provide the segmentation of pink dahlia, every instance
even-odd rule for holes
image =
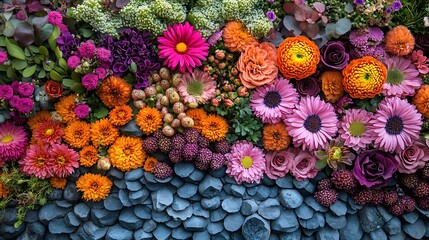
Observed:
[[[391,98],[386,98],[381,101],[378,106],[378,109],[369,123],[369,130],[373,135],[374,143],[374,147],[387,152],[399,152],[405,149],[406,147],[411,145],[414,141],[418,139],[422,125],[422,116],[417,110],[415,106],[407,102],[407,100],[396,97]]]
[[[345,111],[345,114],[342,119],[339,123],[339,128],[338,132],[339,134],[339,138],[344,141],[344,145],[353,149],[356,151],[363,149],[372,142],[372,133],[368,130],[369,126],[368,126],[373,114],[362,109],[350,109]]]
[[[0,85],[0,100],[8,100],[12,98],[13,96],[13,88],[11,86],[7,85]]]
[[[47,146],[34,145],[30,145],[29,149],[26,151],[26,155],[23,159],[19,161],[22,171],[31,176],[35,176],[42,179],[45,179],[53,176],[52,161],[49,154],[49,150]]]
[[[276,123],[285,118],[287,114],[291,114],[299,100],[297,92],[291,83],[287,80],[280,76],[279,76],[273,84],[269,84],[258,87],[254,91],[250,100],[251,104],[250,103],[251,108],[256,116],[260,118],[265,123],[272,124]]]
[[[37,142],[50,145],[56,143],[60,143],[64,132],[63,131],[59,123],[59,122],[51,120],[40,124],[34,131],[34,135],[33,135]]]
[[[81,44],[78,50],[79,56],[84,58],[88,58],[89,59],[95,56],[97,50],[93,42],[94,41],[89,40]]]
[[[216,81],[206,72],[196,69],[194,71],[189,73],[185,73],[182,75],[182,79],[177,88],[179,92],[179,94],[183,99],[185,103],[194,104],[205,103],[216,95]]]
[[[17,89],[19,94],[23,97],[30,97],[34,92],[34,88],[33,84],[26,82],[24,82],[20,84]]]
[[[50,157],[51,157],[53,173],[57,177],[63,178],[66,177],[74,172],[74,169],[79,167],[79,154],[74,150],[67,147],[69,146],[62,144],[53,144],[52,147]]]
[[[279,151],[269,152],[266,154],[266,175],[271,179],[275,180],[283,177],[292,169],[294,161],[295,156],[292,152],[284,150],[283,151]]]
[[[81,104],[77,105],[74,109],[74,112],[78,118],[83,119],[88,117],[90,112],[90,109],[88,105],[86,104]]]
[[[290,136],[292,136],[294,145],[297,146],[302,146],[302,149],[311,151],[320,149],[326,145],[336,134],[338,129],[337,124],[338,120],[333,106],[317,97],[310,96],[302,98],[296,109],[293,113],[287,116],[284,121]]]
[[[18,160],[22,156],[25,151],[25,146],[26,148],[28,138],[26,132],[22,126],[16,126],[11,122],[7,122],[0,124],[0,167],[7,161],[14,160]]]
[[[30,113],[34,106],[34,103],[32,99],[28,98],[19,98],[17,101],[15,106],[18,111],[22,113]]]
[[[50,13],[49,11],[47,18],[48,16],[48,22],[53,25],[57,26],[61,24],[62,22],[62,16],[59,12],[55,11],[51,11]]]
[[[72,57],[68,58],[67,62],[68,66],[72,69],[74,69],[78,66],[80,65],[81,61],[81,59],[77,56],[70,56]]]
[[[393,97],[395,96],[403,98],[409,96],[413,96],[418,88],[419,89],[422,84],[422,80],[419,76],[419,71],[411,61],[411,60],[396,56],[393,56],[386,59],[384,63],[387,67],[387,74],[386,81],[383,85],[382,94],[386,96]]]
[[[259,183],[262,178],[263,178],[266,167],[265,162],[265,158],[263,150],[246,141],[238,141],[231,147],[231,151],[225,155],[227,162],[227,168],[226,173],[231,177],[235,179],[238,184],[241,184],[242,182],[253,183]]]
[[[166,58],[164,65],[167,65],[170,69],[175,70],[178,66],[179,71],[183,73],[187,69],[190,73],[195,66],[200,66],[202,65],[201,61],[205,61],[208,54],[209,45],[201,35],[201,33],[193,28],[188,22],[181,24],[175,24],[172,26],[168,26],[168,29],[164,32],[163,36],[158,37],[159,47],[159,58]]]

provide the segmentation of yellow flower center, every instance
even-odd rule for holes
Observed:
[[[45,135],[50,136],[53,134],[54,134],[54,129],[50,128],[45,131]]]
[[[37,160],[36,164],[37,166],[41,166],[45,164],[45,158],[41,157],[40,156]]]
[[[246,169],[250,168],[253,164],[253,161],[251,157],[249,156],[244,156],[241,160],[242,166]]]
[[[332,159],[333,160],[340,160],[342,156],[342,151],[340,147],[333,147],[330,151],[330,156]]]
[[[9,135],[7,135],[5,136],[1,139],[2,144],[3,143],[8,143],[12,141],[14,139]]]
[[[180,53],[184,53],[187,52],[188,48],[188,46],[183,42],[179,42],[175,47],[176,52]]]
[[[66,161],[67,160],[63,157],[65,156],[59,156],[57,159],[57,163],[60,165],[64,165]]]

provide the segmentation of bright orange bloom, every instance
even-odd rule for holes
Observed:
[[[162,121],[162,116],[159,110],[155,108],[147,107],[141,109],[137,115],[136,119],[136,123],[145,134],[148,135],[152,134],[155,131],[161,128],[163,120]]]
[[[338,71],[326,71],[321,74],[320,79],[322,82],[322,90],[326,97],[327,101],[334,103],[340,98],[343,96],[344,92],[344,88],[342,83],[343,77],[342,73]]]
[[[202,124],[203,120],[207,117],[207,114],[205,110],[201,108],[190,108],[186,113],[187,116],[193,119],[194,123],[194,125],[193,127],[199,131],[197,132],[201,132],[203,127]]]
[[[102,81],[101,85],[97,88],[97,94],[105,106],[109,108],[112,108],[116,106],[126,105],[131,98],[132,87],[124,79],[111,76],[106,79]]]
[[[385,38],[385,45],[387,52],[388,52],[394,55],[400,56],[404,56],[409,54],[414,48],[415,43],[415,39],[413,35],[410,30],[406,27],[401,25],[395,27],[386,33]]]
[[[213,114],[209,114],[204,120],[203,118],[202,126],[203,126],[201,134],[205,137],[211,141],[219,141],[223,140],[228,132],[229,128],[229,126],[226,120],[222,117],[218,115]]]
[[[60,101],[55,104],[55,109],[57,113],[61,116],[63,122],[69,122],[74,121],[79,119],[74,112],[74,110],[76,106],[76,102],[74,101],[78,98],[76,95],[72,94],[61,98]]]
[[[109,149],[108,152],[112,165],[122,171],[128,171],[139,167],[143,167],[143,165],[147,157],[147,155],[142,146],[143,142],[141,138],[128,137],[120,136],[115,142]]]
[[[98,152],[98,151],[94,146],[90,145],[83,147],[81,151],[79,152],[80,158],[80,165],[86,167],[91,167],[96,164],[99,159]]]
[[[64,130],[64,134],[63,138],[65,142],[66,142],[71,146],[75,148],[82,148],[87,145],[89,144],[90,136],[90,124],[87,123],[83,121],[76,121],[69,123]]]
[[[152,157],[147,157],[146,161],[145,162],[143,167],[144,171],[151,173],[153,173],[155,165],[159,162],[158,161],[156,158]]]
[[[248,30],[241,22],[237,21],[231,21],[227,23],[226,23],[225,27],[224,27],[222,35],[224,42],[226,48],[232,52],[238,52],[236,51],[242,52],[245,50],[246,46],[257,42],[257,40],[251,34]]]
[[[112,185],[112,181],[108,177],[97,174],[87,173],[79,178],[76,183],[77,190],[80,192],[83,192],[82,198],[87,201],[99,201],[105,199],[109,195]]]
[[[92,143],[95,147],[102,146],[108,146],[114,143],[115,141],[119,136],[119,129],[112,125],[108,119],[101,119],[91,124],[91,131],[90,129]]]
[[[67,183],[67,179],[65,178],[54,177],[50,178],[50,183],[52,186],[53,187],[59,189],[64,189]]]
[[[413,98],[413,103],[416,107],[417,109],[424,117],[429,118],[429,85],[422,85],[422,86],[417,92]]]
[[[10,191],[2,181],[0,179],[0,199],[2,198],[6,198],[10,192]]]
[[[27,124],[31,129],[32,130],[37,129],[39,125],[43,123],[51,120],[51,116],[49,112],[50,111],[43,110],[41,111],[37,111],[35,115],[35,116],[29,118]]]
[[[110,111],[109,116],[109,121],[115,126],[120,126],[124,125],[130,121],[132,119],[133,115],[131,107],[127,105],[123,105],[121,106],[117,106],[112,110]]]
[[[285,149],[289,147],[291,141],[291,137],[289,135],[287,129],[286,131],[286,126],[283,122],[267,125],[265,125],[263,129],[263,138],[264,148],[269,151],[279,151]]]

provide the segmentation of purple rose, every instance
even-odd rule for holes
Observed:
[[[353,172],[355,176],[358,180],[360,184],[365,186],[370,187],[380,188],[387,185],[392,176],[397,170],[399,165],[397,160],[391,155],[374,149],[365,151],[360,154],[355,161],[354,165]]]
[[[279,178],[284,177],[290,170],[293,166],[295,156],[292,152],[284,150],[285,151],[281,151],[269,152],[266,155],[266,173],[269,178],[275,180]]]
[[[416,142],[411,146],[406,147],[406,148],[395,156],[395,158],[398,162],[399,164],[398,168],[398,172],[402,173],[411,174],[424,167],[426,162],[429,161],[429,151],[428,147],[424,144],[418,141],[419,142]]]
[[[429,56],[429,34],[416,34],[414,35],[415,39],[415,42],[416,48],[420,49],[424,52],[425,56]]]
[[[296,82],[296,88],[298,93],[302,96],[317,96],[320,92],[321,91],[320,86],[320,82],[315,78],[310,77],[297,81]]]
[[[331,41],[326,44],[321,50],[321,60],[324,65],[333,69],[337,70],[341,70],[346,67],[350,58],[349,54],[346,51],[344,46],[342,42],[338,41]]]

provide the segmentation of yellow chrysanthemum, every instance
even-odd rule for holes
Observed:
[[[146,161],[145,162],[143,167],[144,171],[151,173],[155,172],[154,171],[154,169],[155,165],[159,162],[158,161],[156,158],[152,157],[147,157]]]
[[[146,159],[147,155],[143,149],[142,144],[143,143],[141,138],[137,138],[121,136],[115,142],[109,149],[108,152],[112,165],[122,171],[128,171],[140,167],[142,167]]]
[[[152,134],[152,133],[162,127],[162,116],[158,109],[149,107],[144,107],[146,108],[141,109],[137,115],[136,119],[136,123],[145,134],[148,135]]]
[[[51,178],[50,179],[50,183],[52,186],[53,187],[59,189],[64,189],[67,183],[67,182],[66,178],[63,178],[53,177]]]
[[[115,126],[120,126],[124,125],[130,121],[132,119],[133,115],[131,107],[127,105],[123,105],[121,106],[117,106],[112,110],[110,111],[109,116],[109,121]]]
[[[99,159],[98,152],[98,151],[94,146],[90,145],[82,148],[82,149],[79,153],[80,157],[79,162],[80,160],[80,165],[86,167],[91,167],[96,164]]]
[[[51,120],[51,116],[49,112],[50,111],[43,110],[41,111],[36,112],[35,116],[29,118],[27,125],[31,128],[29,129],[34,130],[38,128],[40,124]]]
[[[119,136],[119,130],[107,119],[99,119],[101,120],[95,122],[91,124],[91,131],[90,129],[92,143],[95,147],[102,146],[108,146],[114,143],[115,141]]]
[[[90,124],[87,123],[82,121],[76,121],[69,123],[64,130],[64,133],[63,138],[66,143],[75,148],[82,148],[87,145],[89,144],[90,136]]]
[[[193,119],[194,123],[194,125],[193,127],[199,131],[197,132],[201,132],[202,130],[202,122],[207,116],[207,114],[204,109],[198,108],[190,108],[186,113],[187,116]]]
[[[219,141],[223,140],[228,132],[229,127],[227,121],[222,117],[218,115],[210,114],[203,121],[203,126],[201,134],[211,141]]]
[[[55,109],[57,113],[61,116],[63,122],[69,122],[74,121],[79,119],[74,112],[74,108],[76,107],[76,103],[75,101],[77,97],[77,96],[73,94],[61,98],[60,101],[55,104]]]
[[[82,198],[87,201],[99,201],[105,199],[109,195],[112,185],[112,181],[108,177],[97,174],[87,173],[79,178],[76,183],[77,190],[80,192],[83,192]]]

